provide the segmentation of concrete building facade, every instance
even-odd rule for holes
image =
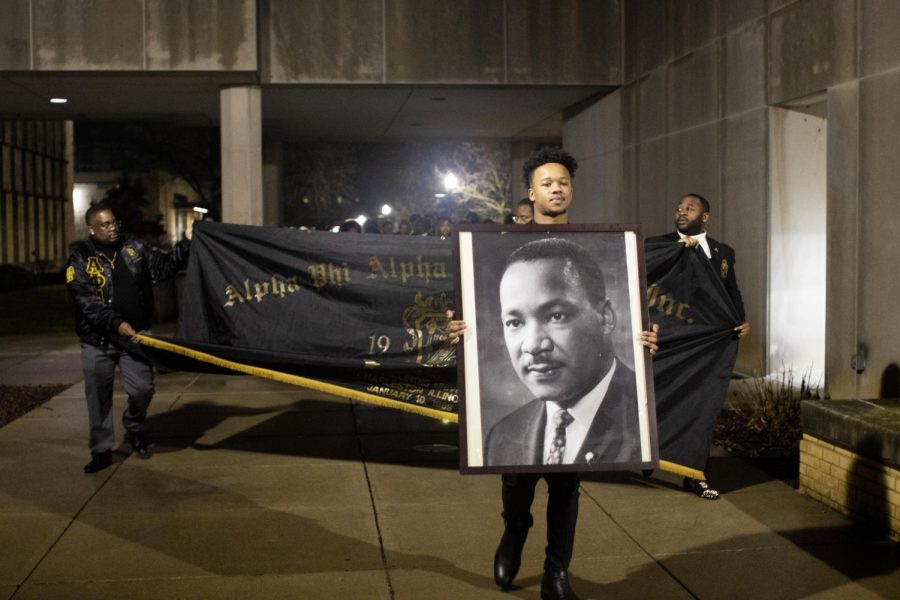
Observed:
[[[743,342],[737,368],[747,373],[779,369],[777,339],[783,332],[770,326],[773,318],[803,320],[809,312],[821,313],[825,335],[811,343],[821,345],[825,393],[834,398],[879,397],[892,392],[889,377],[900,359],[896,348],[900,325],[889,309],[897,283],[887,274],[900,248],[895,232],[900,226],[900,207],[894,197],[900,188],[898,168],[900,108],[893,100],[900,84],[900,43],[895,33],[900,25],[900,5],[889,0],[773,0],[673,2],[665,0],[641,0],[624,2],[624,78],[619,90],[566,117],[564,142],[584,164],[579,193],[583,193],[585,177],[593,182],[589,193],[602,201],[576,207],[580,220],[639,221],[649,234],[670,230],[674,203],[681,193],[698,192],[711,199],[714,208],[710,234],[736,247],[738,272],[753,333]],[[799,174],[802,190],[785,197],[779,192],[791,184],[783,148],[784,122],[792,116],[818,124],[800,151],[822,156],[819,175]],[[799,287],[807,270],[818,270],[826,275],[814,294],[793,305],[779,305],[779,280]],[[780,229],[787,217],[795,220],[790,241]],[[809,331],[796,330],[789,337],[807,342]],[[802,372],[808,365],[793,362],[794,370]]]

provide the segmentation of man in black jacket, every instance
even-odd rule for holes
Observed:
[[[148,456],[148,444],[143,429],[143,422],[154,392],[152,367],[131,337],[151,327],[154,306],[153,282],[173,277],[188,255],[191,233],[169,253],[153,249],[140,240],[121,237],[117,220],[111,209],[101,204],[95,204],[86,211],[85,218],[90,238],[76,247],[69,259],[66,275],[67,289],[76,311],[76,332],[81,342],[85,389],[89,417],[91,461],[84,467],[84,473],[93,473],[111,465],[114,440],[112,417],[112,399],[115,366],[119,366],[129,403],[123,415],[123,424],[133,450],[143,457]]]
[[[674,220],[676,231],[665,235],[649,238],[648,242],[665,240],[681,243],[703,253],[710,261],[712,267],[718,274],[742,322],[734,331],[738,338],[746,336],[750,330],[750,325],[745,319],[745,311],[741,294],[738,288],[734,267],[735,255],[733,248],[708,236],[706,232],[706,227],[711,217],[710,204],[704,197],[696,193],[689,193],[680,199],[675,211]],[[685,477],[683,484],[685,489],[704,499],[715,500],[719,497],[718,491],[710,487],[707,481]]]
[[[734,269],[735,255],[733,248],[706,235],[706,227],[711,217],[710,204],[701,194],[692,193],[684,196],[680,199],[675,211],[674,220],[677,231],[647,240],[668,240],[681,243],[693,248],[699,246],[705,254],[719,274],[728,293],[743,322],[740,326],[734,328],[739,338],[749,334],[750,326],[745,320],[745,312]]]

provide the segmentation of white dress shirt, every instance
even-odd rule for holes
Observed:
[[[567,409],[573,420],[566,429],[566,445],[560,464],[573,464],[586,438],[595,416],[606,394],[616,367],[617,362],[614,358],[612,366],[606,374],[596,386],[573,406]],[[562,408],[554,401],[545,401],[545,409],[547,415],[543,451],[543,464],[547,463],[549,453],[556,435],[554,420],[554,415]]]
[[[711,259],[711,251],[707,240],[707,236],[706,232],[704,232],[699,234],[691,236],[690,237],[694,239],[698,240],[699,243],[708,259]],[[678,234],[680,239],[687,237],[686,235],[677,230],[676,231]]]

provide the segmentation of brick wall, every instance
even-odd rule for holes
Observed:
[[[800,485],[801,491],[848,516],[887,531],[894,540],[900,541],[900,470],[863,457],[810,435],[804,433],[800,450]]]

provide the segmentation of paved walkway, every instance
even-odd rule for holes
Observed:
[[[118,448],[113,467],[88,477],[80,471],[88,459],[86,418],[80,381],[35,411],[0,430],[0,598],[255,598],[538,599],[544,530],[545,495],[539,487],[535,527],[526,546],[518,589],[504,593],[495,589],[490,571],[493,552],[501,531],[498,476],[459,476],[456,453],[437,452],[439,445],[456,443],[456,426],[252,378],[177,373],[159,377],[149,423],[153,454],[145,461]],[[620,474],[584,481],[572,579],[582,598],[900,598],[900,546],[871,536],[838,514],[735,458],[715,457],[709,471],[726,495],[718,502],[704,502],[679,490],[676,477]],[[0,338],[0,383],[78,382],[78,346],[71,335],[35,338]],[[115,397],[120,411],[124,394]]]

